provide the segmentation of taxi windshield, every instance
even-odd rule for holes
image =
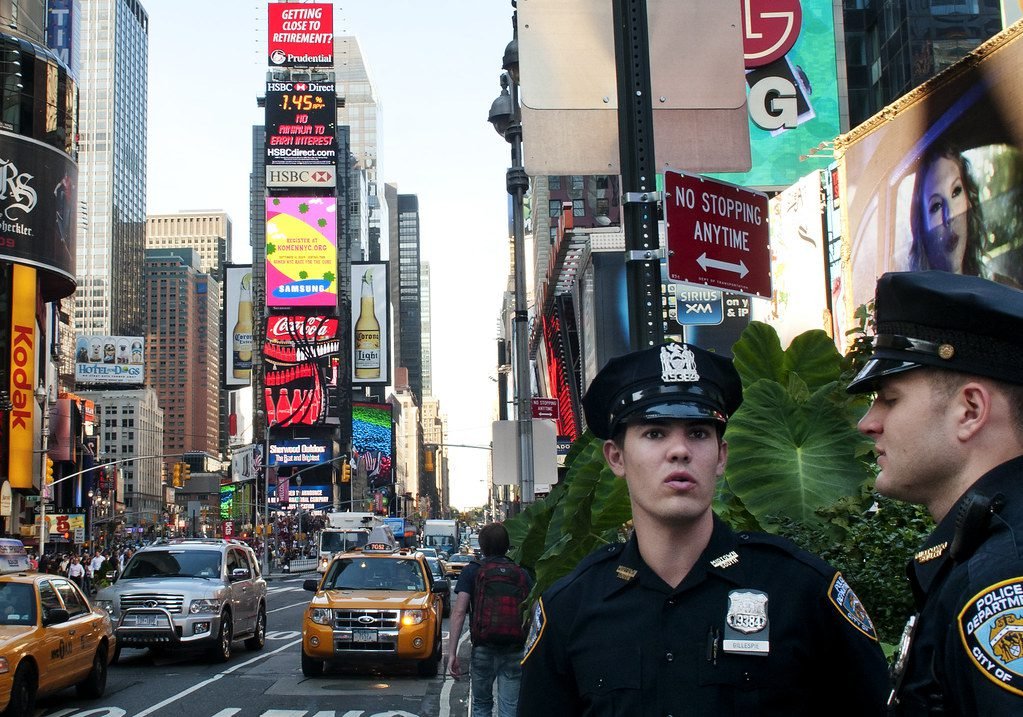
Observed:
[[[34,587],[28,584],[6,582],[0,584],[0,625],[34,625],[36,621],[36,605]]]
[[[221,570],[221,555],[219,551],[199,550],[188,551],[180,550],[158,550],[137,553],[126,566],[121,579],[193,577],[219,578]]]
[[[423,572],[416,561],[384,558],[340,558],[333,562],[324,581],[322,589],[368,589],[422,592],[426,589]]]

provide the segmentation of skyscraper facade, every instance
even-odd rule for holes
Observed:
[[[846,0],[844,4],[845,43],[848,75],[850,125],[856,126],[907,92],[953,64],[1002,29],[1000,2],[973,0],[962,2],[921,3],[908,0]]]
[[[194,249],[200,254],[200,271],[218,277],[225,263],[229,263],[232,252],[232,223],[230,217],[224,212],[183,211],[179,213],[151,215],[147,217],[145,245],[147,249],[188,247]]]
[[[392,287],[397,287],[397,300],[392,306],[394,329],[395,367],[402,366],[408,370],[408,384],[418,404],[423,398],[422,293],[420,243],[420,221],[418,196],[414,194],[396,194],[397,218],[397,233],[390,238],[390,266]]]
[[[79,221],[77,255],[76,331],[80,334],[140,335],[145,322],[142,312],[142,269],[145,245],[148,16],[140,0],[92,0],[82,5],[82,74],[80,89]]]
[[[145,295],[143,307],[146,318],[146,384],[156,390],[164,415],[164,454],[166,463],[171,464],[184,452],[200,452],[217,455],[219,443],[219,341],[220,287],[215,278],[201,272],[198,251],[186,248],[147,250],[145,264]]]
[[[420,298],[421,308],[421,325],[422,329],[421,342],[422,368],[422,389],[424,398],[433,395],[432,372],[432,332],[431,275],[429,262],[422,262],[421,267],[421,294]]]

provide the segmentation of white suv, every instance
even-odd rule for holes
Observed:
[[[225,662],[231,658],[233,641],[244,638],[247,649],[258,650],[264,647],[266,631],[266,582],[260,573],[259,562],[251,548],[238,541],[202,539],[175,539],[150,545],[134,554],[114,583],[98,592],[95,602],[111,614],[117,637],[116,661],[122,647],[145,647],[162,649],[207,648],[215,660]]]

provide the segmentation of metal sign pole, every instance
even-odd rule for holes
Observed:
[[[623,194],[623,225],[625,233],[627,292],[629,304],[630,337],[633,351],[660,344],[663,339],[663,319],[660,260],[662,255],[658,235],[656,173],[646,0],[613,0],[613,10],[617,79],[619,147]]]

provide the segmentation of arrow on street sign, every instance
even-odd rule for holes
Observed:
[[[708,258],[705,252],[697,259],[697,262],[703,270],[710,268],[733,272],[738,274],[740,278],[746,277],[748,269],[741,259],[738,264],[726,262]]]

